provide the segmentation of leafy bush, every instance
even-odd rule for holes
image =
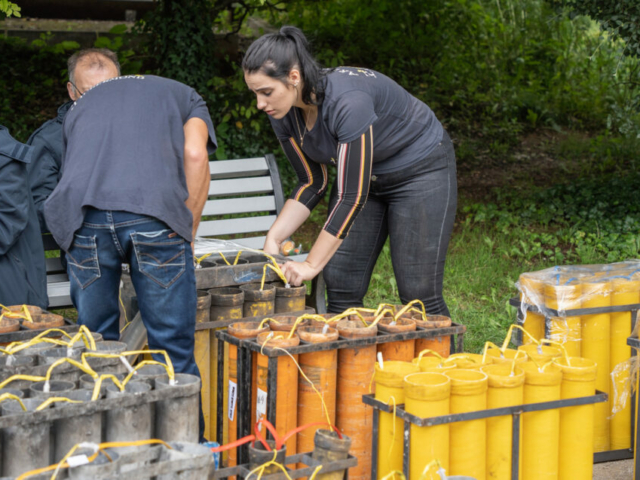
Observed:
[[[523,128],[570,126],[575,128],[600,129],[605,127],[613,105],[624,106],[638,92],[634,59],[620,58],[624,46],[603,36],[597,25],[586,17],[569,18],[566,14],[559,15],[542,0],[437,0],[429,2],[416,2],[412,0],[382,0],[364,3],[357,0],[308,0],[293,3],[279,22],[297,24],[314,39],[320,59],[330,66],[338,62],[370,67],[389,75],[431,106],[452,128],[463,132],[482,133],[508,146]],[[627,113],[608,119],[614,129]]]
[[[640,32],[637,25],[640,20],[640,4],[635,0],[550,0],[552,4],[562,7],[568,7],[579,14],[588,15],[592,18],[601,22],[603,28],[621,38],[625,43],[624,53],[628,55],[640,57]]]
[[[71,52],[80,46],[75,42],[64,42],[50,46],[50,35],[43,34],[39,39],[30,44],[21,39],[0,37],[0,50],[4,66],[0,70],[0,91],[4,92],[0,99],[0,124],[5,125],[16,139],[26,141],[31,132],[46,120],[55,116],[57,107],[67,101],[66,80],[66,61]]]
[[[13,136],[20,141],[26,141],[31,133],[45,121],[56,116],[58,107],[69,100],[66,87],[67,78],[67,58],[81,46],[76,41],[64,41],[53,44],[51,33],[44,33],[37,39],[29,43],[18,37],[0,37],[0,51],[6,68],[0,69],[0,90],[6,93],[0,99],[0,123],[8,128]],[[115,34],[112,38],[105,36],[98,36],[94,43],[95,47],[111,49],[117,53],[123,74],[139,73],[142,63],[136,59],[127,34],[125,25],[117,25],[108,33]]]
[[[616,174],[594,179],[578,179],[570,183],[537,190],[529,196],[523,197],[521,192],[505,191],[499,192],[495,203],[466,205],[463,209],[465,225],[486,225],[498,236],[508,236],[513,240],[499,253],[511,258],[518,258],[528,264],[541,261],[551,261],[556,264],[568,263],[613,262],[637,257],[640,252],[640,204],[639,200],[640,174],[630,169],[625,176]]]

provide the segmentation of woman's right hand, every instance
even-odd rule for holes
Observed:
[[[309,217],[310,211],[305,205],[289,198],[267,234],[263,249],[266,254],[273,255],[280,254],[280,249],[285,240],[291,236],[304,222]]]
[[[274,240],[274,239],[267,236],[265,243],[263,248],[264,252],[270,255],[276,255],[280,253],[280,248],[281,244]]]

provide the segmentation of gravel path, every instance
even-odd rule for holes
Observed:
[[[598,464],[594,465],[593,480],[632,480],[633,474],[633,460],[624,460],[620,461]]]

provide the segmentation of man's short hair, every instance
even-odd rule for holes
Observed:
[[[91,62],[89,66],[92,68],[96,68],[101,69],[106,68],[105,63],[105,59],[111,61],[116,67],[119,76],[120,74],[120,66],[117,55],[115,52],[105,48],[86,48],[88,49],[83,49],[76,52],[68,59],[68,75],[71,82],[75,83],[74,75],[76,66],[80,60],[85,59],[89,60]]]

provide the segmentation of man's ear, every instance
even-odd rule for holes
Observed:
[[[67,86],[68,94],[71,100],[76,101],[78,98],[77,93],[71,82],[67,82]]]

